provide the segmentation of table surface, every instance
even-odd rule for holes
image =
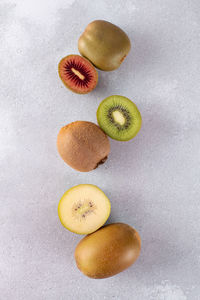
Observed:
[[[0,191],[1,196],[0,223],[0,300],[7,300],[83,300],[117,299],[122,300],[198,300],[200,296],[200,114],[200,1],[129,0],[125,1],[53,0],[49,1],[1,0],[0,7],[0,62],[1,66],[0,79],[1,90],[0,107]],[[133,266],[116,276],[107,279],[97,280],[86,278],[76,267],[73,255],[76,246],[81,237],[68,231],[60,224],[57,214],[57,206],[60,198],[67,189],[81,183],[90,183],[99,186],[111,200],[112,209],[109,222],[124,222],[130,224],[139,231],[142,241],[141,256]],[[106,97],[115,94],[125,95],[137,104],[143,119],[143,127],[135,139],[128,142],[118,142],[110,139],[111,153],[106,163],[94,171],[87,173],[80,173],[67,166],[58,155],[56,147],[56,140],[59,129],[66,124],[76,120],[85,120],[96,122],[96,111],[100,102]],[[96,19],[105,19],[119,26],[126,31],[132,42],[131,52],[118,70],[111,72],[99,72],[99,82],[97,88],[88,95],[76,95],[65,88],[58,76],[57,67],[59,61],[63,56],[73,53],[78,53],[77,42],[80,35],[88,23]]]

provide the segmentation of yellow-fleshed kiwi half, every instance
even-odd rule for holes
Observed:
[[[102,20],[97,20],[92,22],[88,25],[83,33],[80,37],[78,43],[78,47],[79,51],[82,55],[88,59],[99,69],[106,71],[111,71],[117,69],[121,64],[128,54],[130,50],[131,46],[130,40],[125,32],[117,26],[109,22]]]
[[[102,190],[96,186],[91,184],[81,184],[76,186],[75,186],[65,192],[60,201],[58,207],[58,214],[61,222],[64,227],[73,232],[79,234],[88,234],[93,232],[100,228],[107,220],[110,214],[111,209],[111,205],[109,200]]]
[[[105,162],[109,154],[110,150],[110,145],[109,140],[106,134],[95,124],[91,122],[83,121],[77,121],[69,124],[61,128],[58,134],[57,141],[57,145],[58,151],[63,160],[70,166],[75,169],[82,172],[87,172],[97,168],[101,164]]]
[[[141,241],[140,237],[138,233],[135,229],[128,225],[123,223],[115,223],[104,226],[95,232],[85,237],[80,241],[75,250],[75,258],[78,268],[87,276],[93,278],[104,278],[112,276],[126,269],[132,265],[137,259],[140,253],[141,247]]]

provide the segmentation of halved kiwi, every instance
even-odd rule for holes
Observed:
[[[100,127],[107,135],[116,140],[123,141],[127,141],[135,137],[139,131],[141,127],[142,122],[141,115],[136,105],[132,101],[125,97],[117,95],[113,95],[108,97],[101,102],[98,108],[97,113],[97,120]]]
[[[91,91],[96,87],[98,80],[98,74],[96,70],[92,64],[86,59],[78,55],[68,55],[61,60],[58,67],[59,76],[65,85],[67,87],[71,90],[76,93],[83,94],[89,93]]]
[[[63,226],[69,230],[78,234],[88,234],[93,232],[100,228],[106,221],[110,215],[111,205],[109,200],[102,190],[96,186],[91,184],[82,184],[75,186],[65,192],[60,201],[58,207],[58,214],[61,222]]]

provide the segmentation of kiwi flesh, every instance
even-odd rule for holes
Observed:
[[[107,135],[116,140],[123,141],[127,141],[135,137],[139,131],[141,127],[142,121],[141,115],[136,105],[129,99],[123,96],[115,95],[108,97],[101,102],[98,108],[97,113],[97,120],[100,127]]]
[[[100,127],[95,124],[91,122],[83,121],[77,121],[69,124],[61,128],[58,134],[57,141],[57,145],[58,151],[63,160],[70,166],[75,169],[82,172],[86,172],[91,171],[97,168],[101,164],[105,162],[109,154],[110,150],[110,145],[109,140],[107,136]]]
[[[60,201],[58,207],[58,214],[61,222],[63,226],[69,230],[78,234],[88,234],[94,232],[104,224],[110,215],[111,205],[109,200],[102,190],[96,186],[91,184],[81,184],[76,186],[75,186],[65,192]]]
[[[98,81],[98,74],[96,70],[92,64],[85,58],[82,57],[78,55],[69,55],[65,57],[60,61],[58,68],[59,75],[65,86],[74,92],[80,94],[84,94],[88,93],[93,90],[96,86]]]

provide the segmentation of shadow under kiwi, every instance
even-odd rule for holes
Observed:
[[[122,142],[110,139],[111,147],[111,152],[108,158],[109,165],[113,164],[112,165],[115,172],[116,170],[116,174],[124,174],[124,176],[127,176],[130,170],[136,172],[138,167],[142,165],[144,161],[147,163],[155,160],[161,154],[163,150],[163,146],[166,145],[166,150],[168,145],[174,137],[174,132],[177,132],[176,124],[171,122],[168,118],[164,119],[158,114],[159,108],[152,105],[151,111],[144,110],[142,113],[142,126],[139,132],[136,137],[131,140],[126,142]]]
[[[144,32],[140,30],[136,30],[132,31],[130,28],[130,33],[128,34],[131,41],[132,46],[130,51],[125,61],[127,62],[126,69],[127,69],[127,73],[132,72],[136,73],[138,72],[145,67],[151,65],[155,62],[160,60],[162,58],[162,54],[160,50],[159,45],[155,39],[155,37],[152,33],[148,31]]]
[[[187,257],[191,249],[187,249],[187,247],[180,247],[180,243],[176,242],[179,240],[179,233],[175,231],[173,226],[170,222],[170,216],[166,221],[162,221],[162,216],[158,219],[155,218],[155,214],[151,213],[150,208],[144,205],[145,201],[141,192],[134,192],[134,199],[131,191],[124,191],[120,193],[116,193],[116,204],[124,208],[120,212],[120,207],[115,206],[110,217],[105,225],[116,223],[125,223],[133,227],[139,234],[141,238],[141,252],[139,257],[133,265],[123,272],[116,275],[117,277],[121,277],[124,281],[132,278],[133,282],[138,280],[142,280],[147,277],[156,278],[158,275],[165,279],[165,274],[169,274],[170,271],[176,274],[176,266],[178,267],[183,257]],[[124,201],[120,203],[120,197]],[[126,203],[127,209],[125,207],[124,203]]]

